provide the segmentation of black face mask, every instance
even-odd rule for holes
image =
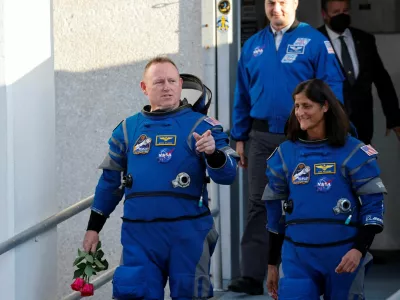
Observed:
[[[350,15],[342,13],[331,18],[330,22],[329,24],[332,30],[339,33],[343,33],[350,25],[351,21],[351,19]]]

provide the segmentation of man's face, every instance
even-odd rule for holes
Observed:
[[[326,24],[330,24],[331,18],[340,14],[349,14],[350,12],[349,5],[348,1],[329,1],[326,6],[326,11],[322,9],[322,15],[324,19]]]
[[[180,77],[177,69],[171,63],[165,62],[167,63],[158,63],[152,64],[146,72],[141,83],[141,89],[148,98],[151,106],[152,111],[159,109],[167,110],[177,108],[179,105],[181,94],[183,81]]]
[[[274,28],[282,28],[288,26],[291,21],[295,18],[296,11],[298,4],[298,0],[265,0],[265,9],[266,15],[269,20]]]

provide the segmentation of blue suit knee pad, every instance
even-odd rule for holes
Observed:
[[[320,299],[319,291],[315,283],[311,279],[307,278],[284,278],[286,277],[280,279],[279,284],[279,288],[278,292],[279,300],[316,300]]]
[[[122,266],[117,267],[113,277],[113,298],[120,300],[143,299],[145,296],[146,287],[145,283],[146,281],[145,274],[143,266],[126,266],[122,265]]]

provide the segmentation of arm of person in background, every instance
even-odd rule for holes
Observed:
[[[229,139],[226,133],[224,133],[219,121],[207,117],[206,120],[213,120],[208,122],[215,124],[210,128],[210,125],[203,122],[198,126],[193,134],[194,141],[193,142],[193,147],[197,152],[205,154],[204,155],[208,174],[215,183],[219,184],[228,185],[233,183],[236,177],[237,169],[237,161],[239,157],[235,151],[229,146]]]
[[[252,121],[250,115],[251,106],[251,102],[249,94],[249,81],[247,72],[245,67],[244,56],[244,49],[238,63],[236,84],[234,96],[234,101],[232,117],[234,119],[232,120],[233,126],[231,132],[232,139],[236,141],[236,151],[240,157],[239,166],[246,168],[247,166],[247,159],[244,152],[245,147],[245,143],[248,139],[248,135],[251,129],[251,123]]]
[[[373,56],[372,60],[373,68],[373,81],[376,87],[381,103],[384,114],[386,118],[386,135],[387,137],[392,129],[396,134],[400,142],[400,114],[399,101],[392,81],[389,74],[385,68],[382,61],[377,48],[375,38],[372,34],[371,36],[371,51]]]
[[[386,193],[386,189],[379,176],[380,172],[376,159],[378,153],[370,146],[362,146],[358,145],[358,150],[350,158],[346,166],[347,177],[350,177],[353,191],[359,198],[360,202],[359,209],[361,225],[352,249],[344,256],[335,271],[338,273],[353,272],[357,269],[361,259],[369,249],[373,241],[376,234],[380,233],[383,229],[384,201],[384,193]]]
[[[267,288],[269,293],[272,298],[277,299],[278,293],[278,289],[279,273],[277,265],[280,259],[282,246],[284,238],[285,225],[282,207],[282,201],[287,200],[289,192],[286,177],[283,166],[283,159],[279,146],[268,159],[267,164],[266,175],[269,181],[263,193],[262,200],[264,200],[267,211],[267,229],[269,233],[269,246],[268,267]]]
[[[343,90],[344,75],[343,74],[333,48],[329,40],[328,40],[320,33],[319,41],[314,47],[314,58],[313,63],[315,71],[315,77],[324,81],[328,84],[334,93],[337,99],[342,103],[344,103]]]
[[[109,141],[109,151],[99,168],[103,170],[95,190],[94,201],[91,208],[91,213],[83,243],[84,252],[95,252],[96,247],[99,240],[99,233],[103,227],[107,219],[114,210],[122,198],[124,193],[123,189],[120,189],[121,183],[121,173],[126,172],[126,155],[128,145],[128,141],[126,139],[126,121],[124,120],[115,128]]]

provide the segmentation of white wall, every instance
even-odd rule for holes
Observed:
[[[0,148],[0,243],[5,240],[50,216],[56,212],[55,185],[55,109],[52,39],[51,0],[39,0],[34,2],[27,0],[1,0],[0,5]],[[57,272],[57,245],[56,228],[27,241],[22,245],[0,256],[0,287],[2,299],[17,299],[48,300],[56,298]]]
[[[97,168],[107,151],[107,141],[113,129],[124,118],[137,112],[146,101],[138,86],[147,59],[160,54],[168,54],[177,64],[181,72],[192,73],[201,78],[203,73],[201,38],[201,1],[195,0],[166,1],[148,0],[123,1],[119,0],[54,0],[54,27],[55,49],[57,133],[56,143],[57,153],[57,200],[60,204],[59,209],[65,208],[92,194],[100,174]],[[89,211],[85,211],[59,226],[58,297],[69,293],[73,272],[72,263],[76,254],[76,250],[81,244],[88,220]],[[120,243],[121,205],[111,216],[100,235],[103,242],[105,253],[111,267],[119,263],[121,250]],[[96,292],[95,299],[110,299],[111,295],[110,283]]]
[[[394,32],[395,30],[399,31],[400,29],[398,18],[400,11],[399,0],[371,0],[367,1],[363,0],[352,0],[351,5],[351,11],[354,22],[353,21],[354,26],[361,28],[367,31],[376,33],[381,32]],[[360,10],[359,5],[369,3],[371,10]]]

